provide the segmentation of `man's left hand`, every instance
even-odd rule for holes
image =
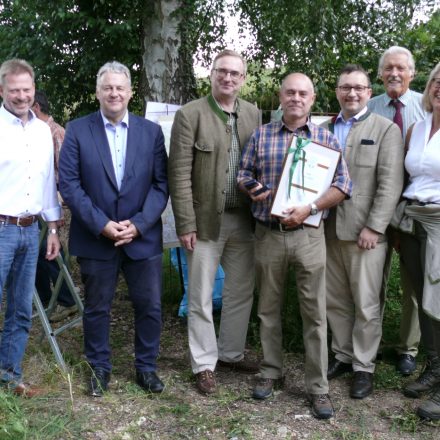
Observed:
[[[300,206],[289,208],[282,212],[288,216],[281,219],[280,218],[280,222],[285,225],[289,228],[293,228],[301,225],[304,221],[310,214],[310,208],[309,204],[304,206]]]
[[[55,259],[59,254],[60,248],[61,247],[58,235],[56,234],[48,234],[47,241],[47,246],[46,259],[50,261]]]
[[[139,232],[135,225],[129,220],[123,220],[125,221],[120,221],[119,224],[126,227],[124,230],[120,231],[117,233],[117,237],[115,239],[115,246],[120,246],[129,243],[135,238],[139,236]]]
[[[360,249],[370,250],[375,248],[380,234],[367,227],[364,227],[361,231],[359,235],[357,244]]]

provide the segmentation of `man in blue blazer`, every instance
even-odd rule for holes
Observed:
[[[83,322],[85,354],[92,370],[90,385],[90,395],[100,397],[107,388],[111,369],[109,338],[111,304],[115,292],[119,271],[124,274],[135,313],[135,363],[137,383],[148,392],[162,392],[164,385],[156,374],[156,359],[158,354],[161,325],[161,300],[162,230],[161,215],[168,200],[167,170],[167,159],[162,132],[160,126],[127,112],[128,103],[132,95],[130,73],[127,67],[117,62],[110,62],[101,67],[97,76],[96,96],[100,103],[100,112],[69,122],[61,151],[59,167],[59,185],[62,196],[72,213],[69,244],[71,254],[78,256],[85,291],[85,298]]]

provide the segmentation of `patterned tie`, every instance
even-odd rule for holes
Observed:
[[[390,101],[390,105],[392,105],[395,109],[395,114],[393,120],[393,122],[397,124],[399,127],[401,131],[401,132],[403,136],[403,120],[401,110],[402,106],[403,108],[403,104],[401,101],[397,100],[392,100],[394,101]]]

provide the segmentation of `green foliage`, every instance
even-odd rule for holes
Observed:
[[[316,85],[317,102],[314,108],[318,111],[334,111],[339,108],[333,92],[339,70],[347,63],[359,63],[375,78],[378,59],[383,50],[399,41],[412,28],[412,17],[417,8],[423,6],[425,13],[429,13],[434,6],[433,2],[426,2],[419,0],[395,0],[391,2],[365,0],[361,1],[319,0],[280,0],[273,2],[262,0],[235,0],[234,5],[237,11],[241,10],[242,23],[249,23],[241,28],[241,33],[251,33],[256,41],[248,48],[247,55],[259,65],[261,69],[268,65],[274,65],[273,75],[274,79],[279,79],[289,72],[300,71],[309,75]]]
[[[139,93],[143,63],[143,18],[150,10],[154,2],[103,0],[88,1],[84,0],[0,0],[0,61],[15,57],[24,58],[32,64],[36,72],[37,87],[46,91],[52,106],[52,113],[62,122],[78,116],[86,114],[98,109],[94,94],[95,90],[96,73],[102,64],[115,59],[127,65],[131,69],[134,94],[130,109],[139,112],[143,111],[145,95]],[[206,46],[207,50],[199,53],[198,58],[209,56],[221,44],[225,26],[223,14],[223,3],[217,0],[207,2],[199,0],[182,0],[176,14],[181,14],[183,19],[180,31],[183,43],[182,50],[190,53],[190,57],[197,52],[198,47]]]

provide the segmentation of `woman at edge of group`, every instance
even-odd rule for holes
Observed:
[[[406,142],[408,149],[405,160],[405,168],[410,178],[403,192],[403,200],[397,209],[392,224],[405,233],[400,234],[399,244],[401,257],[409,269],[410,279],[417,296],[422,341],[427,353],[426,367],[419,377],[404,388],[404,396],[416,398],[429,393],[428,399],[422,401],[417,410],[417,414],[421,417],[436,420],[440,419],[440,215],[440,63],[438,63],[431,72],[424,91],[422,103],[428,114],[424,120],[415,123],[408,132]]]

